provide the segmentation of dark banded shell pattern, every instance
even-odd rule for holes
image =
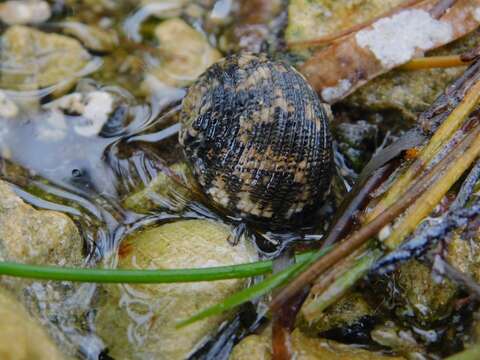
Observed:
[[[196,177],[207,196],[217,204],[238,216],[278,226],[288,226],[289,222],[302,217],[305,211],[319,206],[329,188],[332,171],[332,154],[328,115],[330,111],[327,105],[320,102],[318,96],[304,78],[292,67],[281,62],[272,61],[262,55],[242,54],[225,58],[208,68],[190,88],[184,100],[181,115],[182,126],[179,137],[187,159],[191,164]]]

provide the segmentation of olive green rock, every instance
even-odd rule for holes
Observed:
[[[158,41],[159,64],[147,73],[143,85],[144,89],[148,92],[153,90],[159,86],[157,82],[170,87],[184,87],[191,83],[212,64],[221,58],[221,54],[209,44],[205,36],[200,33],[183,21],[177,18],[173,18],[162,22],[155,29],[155,36]]]
[[[128,196],[123,203],[124,207],[139,213],[148,213],[155,210],[163,209],[177,211],[183,210],[188,201],[191,197],[190,191],[164,172],[159,172],[155,178],[144,188]],[[185,163],[176,163],[170,167],[173,173],[186,183],[188,182],[187,176],[188,172],[188,165]]]
[[[333,329],[351,326],[361,321],[367,317],[374,315],[375,311],[369,305],[361,294],[357,292],[353,292],[345,295],[341,299],[330,306],[311,322],[301,319],[300,324],[299,323],[301,330],[310,335],[318,334]],[[308,299],[305,304],[306,306],[308,303]]]
[[[105,287],[106,294],[102,298],[96,321],[98,333],[107,345],[111,356],[116,359],[184,359],[210,335],[214,334],[221,323],[229,318],[228,314],[214,316],[177,330],[175,326],[178,321],[188,318],[199,311],[217,303],[244,287],[248,281],[244,279],[235,279],[209,282],[149,285],[113,285]],[[155,227],[135,233],[123,240],[120,247],[118,257],[118,268],[123,269],[135,268],[140,269],[164,269],[210,267],[252,262],[257,258],[244,241],[233,247],[226,241],[231,232],[230,227],[217,222],[206,220],[183,220]]]
[[[85,68],[92,58],[90,54],[85,50],[77,40],[63,35],[47,33],[28,27],[19,25],[10,27],[2,36],[0,42],[0,88],[16,90],[35,90],[53,85],[64,84],[74,81],[78,76],[86,74]]]
[[[288,12],[289,20],[285,35],[287,41],[301,41],[314,39],[319,37],[336,33],[367,21],[378,16],[404,1],[405,0],[291,0],[289,3]]]
[[[37,210],[18,197],[7,183],[0,181],[0,260],[6,260],[33,264],[66,265],[74,266],[82,263],[82,257],[83,240],[73,221],[65,214],[53,211]]]
[[[451,282],[447,280],[438,284],[433,280],[431,269],[426,265],[416,260],[412,260],[399,267],[392,280],[396,291],[394,296],[397,306],[395,311],[399,317],[413,323],[418,326],[428,327],[432,326],[435,322],[448,317],[451,312],[454,298],[457,292],[457,287]]]

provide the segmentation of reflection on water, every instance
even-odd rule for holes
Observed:
[[[169,172],[168,167],[182,158],[176,135],[179,129],[177,118],[186,85],[221,55],[216,46],[223,31],[232,21],[232,13],[238,4],[233,0],[163,1],[83,1],[50,1],[51,12],[40,22],[26,20],[18,26],[8,26],[0,22],[0,36],[9,31],[9,37],[0,39],[0,179],[9,182],[18,196],[36,208],[62,212],[75,221],[85,242],[85,266],[116,267],[116,253],[120,240],[130,233],[142,227],[183,218],[218,218],[222,216],[189,196],[189,191],[175,194],[172,199],[158,199],[158,208],[142,214],[124,208],[123,203],[126,196],[150,183],[160,173]],[[24,288],[29,307],[37,313],[53,335],[72,354],[87,359],[107,358],[102,340],[96,335],[93,309],[99,289],[95,284],[79,284],[52,282],[29,282]],[[230,349],[240,321],[236,320],[225,327],[217,342],[207,344],[202,350],[205,356],[211,358]],[[171,19],[178,19],[169,23],[161,34],[155,27]],[[184,39],[170,33],[170,27],[181,29]]]
[[[12,183],[17,194],[27,202],[39,208],[65,212],[79,224],[86,243],[88,263],[93,264],[103,259],[105,266],[115,266],[115,257],[104,256],[114,253],[126,230],[171,219],[178,216],[160,212],[156,214],[143,216],[124,210],[119,203],[126,194],[147,184],[157,175],[159,157],[142,144],[155,143],[175,136],[179,125],[163,128],[161,124],[165,117],[159,114],[159,108],[135,103],[132,97],[123,90],[114,92],[115,88],[103,88],[89,93],[100,97],[100,104],[93,104],[93,116],[89,113],[87,101],[84,107],[76,112],[62,107],[55,101],[44,104],[35,112],[21,112],[14,118],[0,117],[0,154],[1,158],[0,177]],[[94,333],[93,323],[89,323],[88,311],[94,298],[96,288],[95,284],[70,285],[33,282],[27,289],[32,306],[43,308],[40,314],[53,330],[58,341],[78,348],[83,357],[97,359],[104,348],[103,343]],[[50,294],[49,286],[58,287],[55,291],[61,296],[55,302],[45,294]],[[166,117],[171,117],[178,111],[178,107],[166,112]],[[115,101],[106,101],[105,94],[115,94]],[[78,323],[88,321],[82,330],[78,328]],[[171,102],[165,96],[163,106]],[[55,313],[55,323],[50,323]]]

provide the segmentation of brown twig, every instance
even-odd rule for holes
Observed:
[[[437,4],[430,10],[430,14],[435,18],[438,19],[444,15],[456,2],[458,0],[439,0]]]
[[[438,68],[446,68],[464,66],[468,65],[472,61],[470,60],[466,61],[462,55],[448,55],[444,56],[437,56],[425,57],[413,59],[409,62],[403,65],[398,67],[397,69],[402,70],[416,70]]]
[[[366,205],[372,192],[392,173],[395,167],[395,162],[392,162],[375,171],[365,182],[357,184],[350,194],[348,194],[340,207],[340,211],[341,215],[338,220],[334,221],[330,231],[322,246],[324,248],[336,242],[346,235],[352,226],[355,214],[363,209]]]
[[[466,62],[473,61],[479,58],[480,56],[480,46],[477,47],[472,49],[460,55],[462,61]]]
[[[290,336],[290,332],[284,327],[282,325],[278,318],[277,314],[273,315],[272,332],[272,360],[290,360],[292,357],[289,346],[288,345],[291,341]]]

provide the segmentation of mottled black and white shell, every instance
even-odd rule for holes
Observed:
[[[332,172],[332,153],[328,119],[329,110],[327,105],[322,104],[313,90],[303,77],[289,65],[273,61],[262,55],[244,54],[225,58],[208,68],[190,88],[183,102],[181,117],[182,127],[179,138],[196,177],[207,196],[217,204],[236,215],[244,218],[282,226],[302,217],[307,210],[319,206],[328,190]]]

